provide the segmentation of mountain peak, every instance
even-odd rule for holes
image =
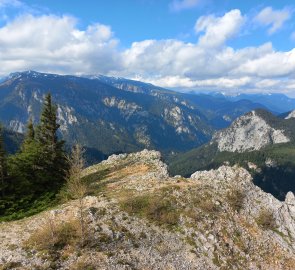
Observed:
[[[219,151],[238,152],[242,152],[249,151],[258,150],[270,144],[283,143],[289,142],[290,138],[286,135],[286,131],[280,128],[280,126],[275,123],[279,123],[280,120],[267,111],[259,109],[250,112],[240,117],[232,123],[230,127],[226,129],[222,130],[218,132],[214,135],[213,141],[217,142]]]

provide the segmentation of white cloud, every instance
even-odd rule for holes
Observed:
[[[198,19],[195,25],[195,30],[197,33],[201,32],[205,32],[205,34],[199,38],[199,43],[201,46],[212,47],[217,47],[224,44],[226,41],[236,35],[239,31],[244,21],[244,19],[239,10],[235,9],[227,13],[222,17],[216,17],[212,15],[210,16],[203,16]]]
[[[120,63],[119,55],[116,48],[118,41],[113,38],[113,34],[109,26],[98,24],[91,25],[85,30],[79,30],[76,26],[76,19],[68,16],[59,17],[55,16],[45,16],[37,17],[30,15],[24,15],[0,28],[0,58],[1,60],[0,73],[18,70],[29,69],[34,69],[46,71],[50,71],[54,70],[61,73],[76,73],[80,71],[88,73],[105,73]]]
[[[66,74],[100,74],[122,76],[138,79],[165,87],[173,87],[181,89],[223,90],[230,92],[239,91],[263,92],[277,91],[292,93],[295,89],[295,50],[285,51],[276,51],[270,42],[257,47],[249,47],[238,49],[233,49],[226,44],[227,40],[238,34],[243,23],[244,19],[239,10],[233,10],[221,17],[209,16],[200,18],[196,24],[196,30],[204,32],[196,43],[187,43],[176,39],[164,40],[146,40],[133,43],[129,48],[121,49],[118,45],[119,41],[115,37],[110,26],[99,24],[92,24],[82,30],[78,28],[76,19],[69,16],[37,16],[27,15],[21,16],[0,28],[0,77],[10,72],[32,69],[39,71]]]
[[[267,7],[260,11],[260,12],[254,19],[254,21],[264,26],[269,26],[268,33],[272,34],[278,31],[284,24],[287,20],[289,20],[292,14],[292,11],[286,8],[281,10],[274,10],[270,7]]]
[[[185,9],[189,9],[198,6],[198,5],[200,2],[200,0],[173,0],[170,4],[170,9],[173,11],[180,11]]]

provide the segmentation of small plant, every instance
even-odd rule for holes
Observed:
[[[30,237],[25,243],[25,247],[29,248],[33,248],[39,251],[44,251],[53,252],[61,249],[69,245],[75,245],[78,243],[79,235],[79,224],[74,220],[57,224],[47,223],[40,229],[33,233]]]
[[[173,226],[178,224],[179,218],[179,212],[176,207],[173,198],[169,197],[165,197],[160,195],[155,195],[153,196],[148,194],[139,196],[129,199],[125,200],[121,205],[123,210],[131,214],[135,214],[146,218],[151,221],[159,224],[160,225],[166,225]]]
[[[233,210],[240,211],[242,208],[244,203],[245,197],[246,196],[244,191],[240,189],[234,188],[228,192],[226,196],[227,200],[229,204],[232,208]]]
[[[0,265],[0,270],[6,270],[15,269],[22,266],[23,265],[19,262],[10,262]]]
[[[275,218],[272,211],[267,209],[262,209],[259,214],[256,220],[257,224],[263,228],[263,229],[268,230],[266,229],[272,230],[276,229],[277,225],[276,224]]]
[[[214,213],[218,211],[218,207],[217,206],[212,200],[213,199],[207,198],[205,199],[200,201],[198,205],[198,207],[202,209],[204,212],[209,213]]]
[[[83,157],[84,151],[81,145],[77,144],[72,148],[71,155],[66,159],[68,160],[69,168],[68,174],[66,178],[67,184],[67,191],[73,198],[78,200],[79,206],[78,204],[79,212],[78,216],[80,227],[81,245],[84,246],[86,239],[87,227],[86,218],[84,212],[84,198],[87,193],[87,187],[86,183],[82,180],[82,172],[85,165],[85,161]]]

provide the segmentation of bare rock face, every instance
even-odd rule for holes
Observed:
[[[219,190],[223,190],[226,195],[226,191],[233,187],[236,189],[241,190],[245,193],[244,213],[253,217],[258,217],[261,212],[262,211],[266,210],[272,213],[275,219],[276,228],[289,240],[287,241],[281,241],[281,236],[274,235],[282,244],[286,248],[292,248],[295,252],[295,197],[292,192],[288,192],[284,202],[279,201],[270,194],[263,191],[258,187],[253,184],[251,175],[246,169],[236,166],[231,167],[229,166],[222,166],[216,170],[204,171],[197,172],[191,175],[191,179],[198,180]]]
[[[291,112],[290,112],[286,118],[284,119],[288,119],[295,118],[295,110]]]
[[[283,143],[289,142],[290,138],[285,135],[284,130],[276,129],[272,127],[260,116],[254,111],[253,111],[237,119],[230,127],[226,129],[216,133],[213,138],[213,141],[217,142],[219,151],[240,152],[258,150],[270,144]]]

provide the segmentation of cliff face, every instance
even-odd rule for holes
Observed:
[[[167,166],[161,161],[159,152],[145,150],[139,153],[111,156],[108,160],[84,170],[84,179],[90,183],[89,190],[92,196],[85,197],[83,209],[87,226],[86,235],[87,241],[81,246],[74,236],[61,245],[46,245],[35,235],[45,238],[44,229],[49,224],[55,224],[50,228],[55,228],[79,217],[79,205],[77,201],[71,201],[53,210],[19,221],[0,224],[0,261],[4,267],[15,265],[15,269],[87,269],[295,269],[295,199],[293,193],[288,193],[285,202],[277,201],[272,195],[265,193],[253,184],[251,176],[245,168],[224,166],[216,170],[196,172],[190,178],[170,177],[167,171]],[[49,232],[55,234],[55,229]]]
[[[217,142],[219,151],[238,152],[242,152],[249,151],[258,150],[270,144],[285,143],[290,141],[290,138],[286,135],[284,130],[274,127],[270,124],[260,115],[256,111],[252,111],[234,121],[230,127],[226,129],[216,133],[212,140]]]

